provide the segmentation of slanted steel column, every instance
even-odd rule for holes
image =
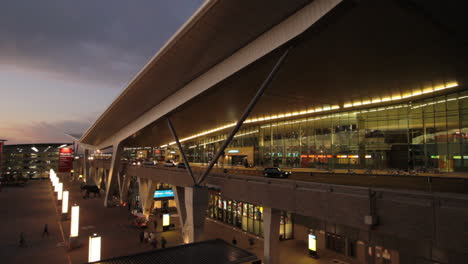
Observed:
[[[257,91],[257,92],[248,105],[243,114],[227,138],[223,143],[223,144],[216,154],[212,161],[210,163],[208,167],[198,181],[199,186],[207,176],[221,155],[232,140],[235,135],[239,130],[244,122],[247,118],[263,94],[265,90],[269,85],[273,79],[283,63],[293,46],[291,46],[286,49],[282,55],[278,60],[272,70]]]
[[[111,190],[113,185],[117,180],[118,175],[121,162],[121,158],[123,150],[123,146],[121,142],[114,145],[113,146],[113,153],[109,172],[107,176],[106,183],[106,193],[104,201],[104,206],[108,207],[108,203],[111,198],[112,194]]]
[[[190,165],[183,149],[180,143],[179,139],[171,121],[168,117],[167,120],[168,126],[175,140],[179,150],[182,156],[188,173],[192,178],[193,182],[195,185],[197,184],[194,176]]]

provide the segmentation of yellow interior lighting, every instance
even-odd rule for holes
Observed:
[[[459,83],[455,82],[451,82],[444,85],[440,85],[440,86],[424,88],[422,91],[418,91],[401,95],[397,95],[389,96],[381,98],[375,98],[371,100],[361,101],[357,101],[350,103],[345,103],[342,108],[347,108],[359,106],[364,105],[368,105],[391,101],[397,101],[402,99],[409,98],[441,90],[457,87]],[[314,113],[335,110],[340,109],[340,105],[334,105],[330,106],[324,106],[326,107],[312,109],[295,112],[285,113],[262,117],[253,118],[245,120],[244,123],[254,123],[261,122],[265,121],[297,116]],[[235,126],[237,122],[233,122],[226,125],[222,126],[209,130],[181,139],[180,142],[182,142],[206,135],[229,128]],[[164,148],[177,143],[174,141],[160,146],[160,148]]]
[[[429,87],[425,88],[422,90],[414,91],[411,93],[406,93],[402,95],[398,95],[398,94],[381,98],[380,99],[376,98],[371,101],[367,101],[359,102],[361,101],[356,101],[352,103],[345,103],[343,107],[346,108],[358,106],[363,105],[380,103],[382,102],[395,101],[399,100],[413,97],[418,96],[424,94],[431,93],[442,90],[457,87],[459,83],[455,82],[451,82],[444,85],[439,85],[435,87]]]
[[[265,121],[270,120],[281,119],[286,117],[290,117],[303,115],[313,113],[326,111],[330,111],[340,109],[340,105],[331,105],[333,106],[328,106],[320,108],[305,110],[274,115],[257,118],[246,119],[243,123],[253,123]],[[233,122],[224,126],[219,127],[199,133],[185,138],[180,139],[180,142],[182,142],[213,133],[219,131],[235,126],[237,122]],[[177,143],[174,141],[160,146],[160,148],[164,148],[173,145]]]

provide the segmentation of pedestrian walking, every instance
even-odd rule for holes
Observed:
[[[139,235],[140,239],[140,243],[143,243],[144,241],[144,231],[141,231]]]
[[[23,232],[21,232],[20,235],[19,245],[20,247],[24,247],[26,243],[25,240]]]
[[[154,224],[154,230],[157,230],[158,223],[155,217],[153,224]]]
[[[237,245],[237,241],[235,237],[233,237],[232,242],[233,245]]]
[[[254,238],[250,237],[249,239],[248,237],[248,242],[251,247],[254,246],[255,241]]]
[[[163,249],[166,248],[167,240],[163,237],[161,237],[161,246]]]
[[[48,226],[48,224],[45,224],[42,234],[42,236],[43,238],[46,234],[48,238],[49,237]]]
[[[154,246],[152,247],[156,249],[158,245],[158,241],[155,234],[153,233],[152,232],[152,236],[151,245]]]

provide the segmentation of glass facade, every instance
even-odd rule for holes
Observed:
[[[263,224],[263,207],[243,202],[225,199],[218,193],[210,193],[207,215],[209,217],[237,227],[247,232],[263,237],[264,233]],[[280,239],[289,239],[293,238],[293,223],[291,213],[286,212],[282,212],[280,226]]]
[[[253,159],[250,165],[260,166],[297,167],[335,169],[368,169],[385,170],[392,169],[443,172],[468,171],[468,90],[427,99],[359,110],[347,111],[331,114],[298,119],[285,120],[278,122],[247,126],[237,133],[229,148],[253,147]],[[196,163],[206,163],[210,161],[223,141],[227,136],[226,132],[189,140],[186,145],[190,161]]]

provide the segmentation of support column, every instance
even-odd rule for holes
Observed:
[[[153,196],[157,186],[157,182],[143,178],[138,178],[139,188],[139,192],[143,213],[148,219],[150,214],[152,203],[153,205]]]
[[[108,207],[108,203],[111,198],[112,194],[113,186],[116,182],[119,171],[119,169],[121,162],[121,158],[123,150],[123,145],[120,143],[118,143],[113,146],[113,152],[112,157],[111,164],[108,176],[106,180],[106,193],[104,201],[104,206]]]
[[[208,204],[208,188],[199,186],[195,186],[193,187],[185,187],[184,197],[185,203],[186,221],[183,230],[185,230],[184,239],[184,243],[190,243],[197,242],[202,240],[204,234],[205,216]]]
[[[121,203],[126,202],[128,203],[128,191],[130,183],[131,176],[127,174],[125,174],[123,181],[123,185],[121,191],[120,197],[121,201]]]
[[[174,193],[174,197],[176,204],[177,209],[179,216],[180,224],[182,231],[182,237],[185,244],[189,242],[189,238],[187,233],[185,229],[186,220],[187,218],[187,214],[185,204],[185,187],[173,186],[172,189]]]
[[[125,181],[124,179],[126,171],[126,168],[123,163],[122,166],[120,168],[117,179],[118,179],[118,187],[120,203],[124,202],[123,201],[122,197],[123,195],[124,181]]]
[[[83,177],[85,182],[88,183],[88,170],[89,160],[88,162],[89,155],[89,151],[90,150],[86,149],[84,151],[83,163],[82,161],[83,167]]]
[[[280,225],[281,211],[277,209],[265,207],[263,208],[264,228],[264,264],[280,264],[279,257],[279,235]]]

